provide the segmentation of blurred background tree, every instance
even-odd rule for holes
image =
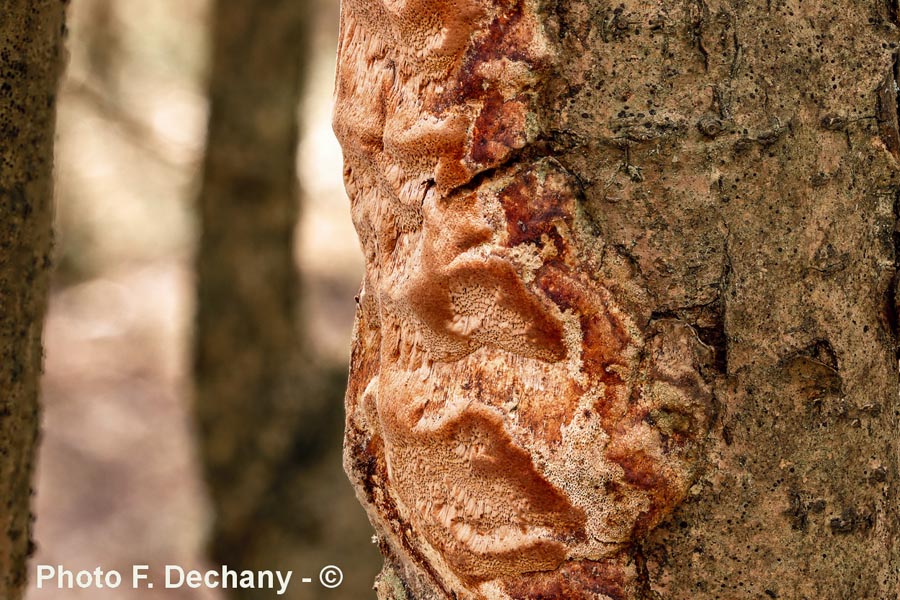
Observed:
[[[216,517],[211,542],[211,560],[235,568],[292,570],[315,563],[332,521],[326,511],[317,510],[315,467],[335,447],[343,422],[342,400],[347,369],[322,363],[305,333],[299,308],[302,296],[293,251],[298,202],[296,155],[298,144],[298,107],[310,60],[308,43],[313,17],[308,6],[295,0],[218,0],[211,11],[212,59],[209,90],[210,110],[205,159],[199,205],[202,232],[197,257],[197,325],[195,341],[196,422],[199,426],[201,455]],[[330,562],[347,562],[359,546],[357,542],[331,550]],[[311,588],[296,584],[287,591],[287,598],[311,598]],[[270,590],[245,590],[234,594],[242,598],[270,598]]]
[[[84,568],[130,569],[130,564],[148,564],[161,575],[165,563],[200,569],[218,563],[294,569],[297,598],[366,598],[379,566],[369,527],[341,469],[342,398],[354,301],[362,265],[341,183],[340,155],[329,128],[338,9],[336,1],[250,3],[166,0],[151,3],[81,0],[70,7],[70,63],[60,98],[57,183],[57,265],[46,328],[47,364],[43,396],[46,408],[37,490],[37,562]],[[159,584],[147,590],[30,590],[29,598],[225,598],[211,590],[166,590]],[[326,563],[343,567],[345,583],[334,591],[296,582],[299,577],[314,578]],[[192,339],[196,339],[197,409],[192,408]],[[305,194],[302,219],[297,218],[299,172]],[[307,54],[301,70],[304,29]]]

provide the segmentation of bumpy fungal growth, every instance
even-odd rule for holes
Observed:
[[[651,320],[647,293],[616,252],[599,241],[579,202],[577,181],[556,161],[539,150],[549,117],[537,113],[534,100],[554,71],[555,52],[536,0],[343,0],[335,125],[345,153],[345,182],[367,264],[360,296],[347,401],[345,465],[378,533],[382,549],[415,596],[468,598],[625,598],[636,589],[635,543],[679,503],[695,480],[711,418],[712,392],[699,371],[713,358],[688,325],[673,319]]]

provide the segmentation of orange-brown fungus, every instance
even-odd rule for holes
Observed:
[[[698,452],[708,429],[710,393],[698,370],[709,357],[691,328],[675,320],[649,324],[615,296],[627,283],[605,281],[600,268],[603,251],[580,208],[575,181],[556,160],[535,155],[543,117],[534,111],[534,99],[553,70],[555,53],[535,2],[527,0],[343,0],[335,127],[345,152],[347,189],[367,264],[356,328],[347,409],[346,467],[388,554],[414,565],[432,585],[460,598],[594,598],[592,590],[612,598],[627,586],[622,557],[630,544],[680,503],[696,476]]]

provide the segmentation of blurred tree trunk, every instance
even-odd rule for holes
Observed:
[[[89,73],[97,80],[97,86],[102,90],[104,95],[110,97],[110,102],[117,102],[120,90],[118,75],[119,61],[124,52],[121,28],[117,17],[115,0],[96,0],[90,4],[91,8],[85,29],[86,45],[86,51],[89,67]]]
[[[358,313],[347,405],[346,466],[376,528],[386,562],[378,587],[380,598],[651,599],[775,598],[802,599],[897,598],[900,567],[898,500],[897,224],[900,193],[898,3],[864,0],[735,2],[730,0],[671,2],[560,0],[389,1],[343,0],[335,128],[344,148],[346,183],[368,267]]]
[[[277,568],[289,559],[294,536],[311,526],[296,507],[283,501],[280,490],[297,465],[294,444],[305,419],[315,420],[317,399],[304,366],[299,319],[298,277],[293,254],[294,231],[298,214],[298,188],[296,178],[299,103],[308,35],[305,3],[292,0],[221,0],[212,6],[212,58],[209,88],[210,111],[205,164],[199,203],[202,234],[197,259],[197,324],[195,344],[196,414],[202,458],[215,512],[210,555],[215,562],[238,568]],[[237,593],[241,597],[254,597],[251,591]]]
[[[22,597],[27,579],[27,560],[33,550],[31,504],[34,457],[39,425],[38,393],[42,362],[41,334],[45,310],[52,238],[53,143],[57,84],[63,65],[64,3],[57,0],[6,0],[0,10],[0,598],[15,600]]]

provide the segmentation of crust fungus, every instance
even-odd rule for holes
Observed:
[[[626,597],[631,546],[677,505],[695,480],[711,418],[712,394],[699,369],[713,359],[690,327],[674,319],[653,321],[638,280],[610,280],[600,264],[616,253],[598,240],[579,204],[577,183],[557,161],[536,151],[545,120],[534,102],[554,67],[554,50],[536,0],[343,0],[334,127],[344,148],[346,187],[367,264],[360,296],[347,398],[346,467],[389,558],[411,567],[436,593],[459,598]]]

